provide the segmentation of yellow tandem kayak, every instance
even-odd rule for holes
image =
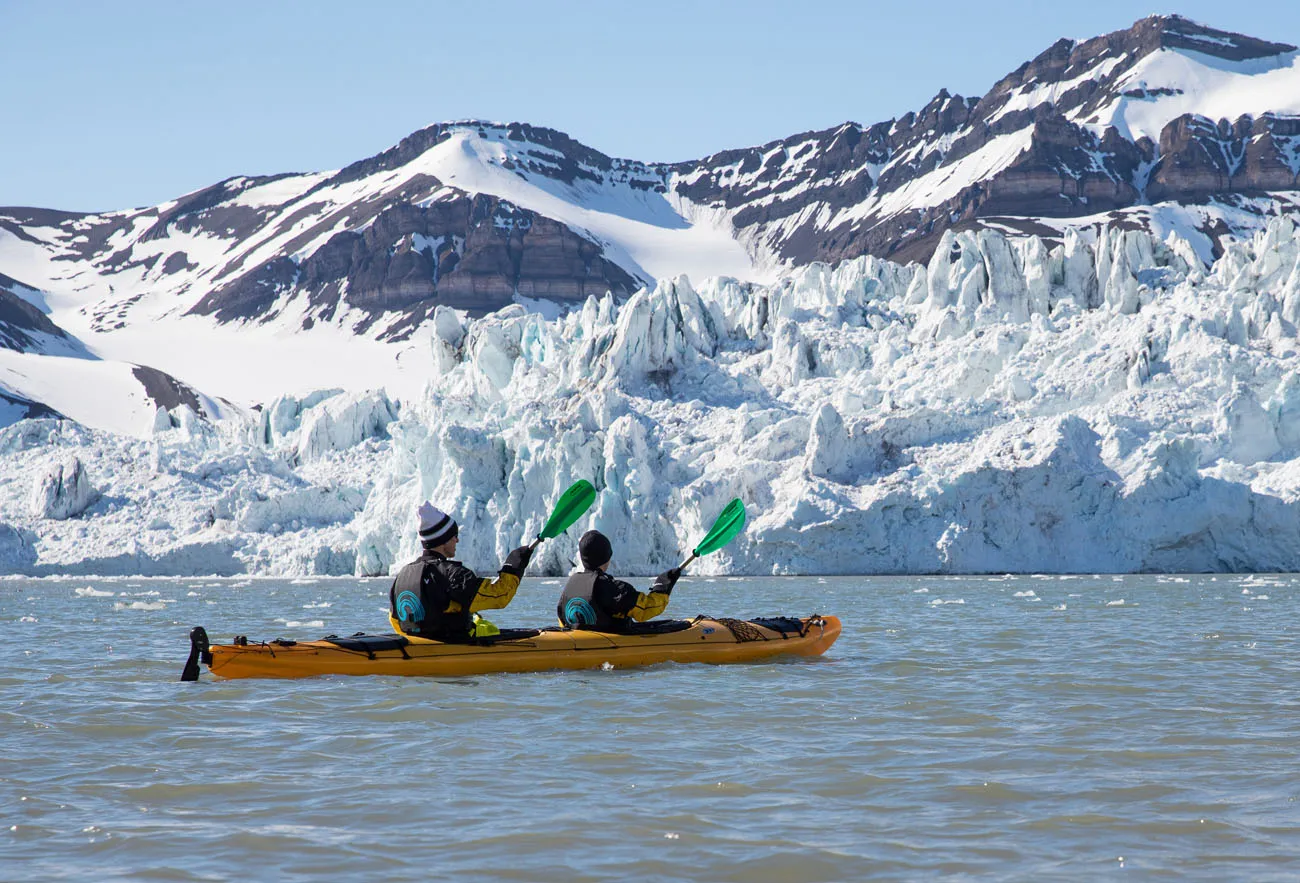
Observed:
[[[235,643],[210,645],[202,626],[191,631],[191,653],[182,680],[197,680],[201,660],[214,675],[226,678],[295,678],[328,675],[460,676],[504,672],[527,672],[558,669],[594,669],[609,664],[619,669],[665,662],[718,664],[752,662],[784,655],[813,656],[823,655],[839,636],[842,624],[835,616],[812,616],[804,618],[781,617],[746,620],[700,617],[696,619],[645,623],[643,631],[627,635],[568,629],[504,630],[500,635],[461,643],[447,643],[414,636],[358,634],[306,642],[283,641],[256,642],[240,637]]]

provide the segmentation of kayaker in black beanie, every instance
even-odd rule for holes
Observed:
[[[495,579],[482,578],[454,558],[458,539],[458,525],[453,518],[426,501],[418,508],[419,532],[423,553],[420,558],[404,566],[397,576],[390,591],[390,620],[395,631],[447,641],[463,641],[473,637],[483,637],[498,633],[496,626],[476,615],[481,610],[505,608],[514,597],[533,550],[526,545],[510,552]]]
[[[679,569],[671,569],[659,575],[648,593],[640,593],[631,585],[608,575],[607,570],[612,558],[612,547],[608,538],[598,531],[592,530],[585,533],[579,540],[579,554],[584,569],[570,576],[557,606],[557,615],[561,624],[567,627],[609,632],[626,632],[632,630],[632,623],[645,621],[663,612],[667,605],[671,591],[681,574]]]

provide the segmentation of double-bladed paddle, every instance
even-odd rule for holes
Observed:
[[[679,566],[678,570],[683,570],[696,558],[717,551],[733,540],[743,529],[746,518],[746,512],[742,501],[738,498],[732,500],[722,511],[707,534],[694,549],[690,557]]]
[[[565,531],[583,515],[595,501],[597,491],[589,481],[579,480],[569,487],[560,498],[553,511],[536,538],[530,545],[530,550],[534,550],[543,540],[557,537]]]

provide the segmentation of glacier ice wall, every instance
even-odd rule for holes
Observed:
[[[159,414],[151,441],[124,439],[55,420],[23,421],[0,431],[0,569],[14,572],[382,574],[416,554],[414,507],[428,497],[461,522],[461,557],[485,571],[538,530],[559,493],[577,477],[595,482],[598,502],[572,533],[598,526],[614,539],[617,570],[644,575],[680,560],[731,497],[744,498],[752,519],[741,539],[695,565],[696,573],[1061,572],[1300,570],[1300,249],[1292,222],[1278,218],[1251,241],[1235,243],[1208,269],[1185,242],[1117,228],[1067,233],[1060,244],[1008,238],[993,230],[946,234],[928,265],[901,266],[871,258],[799,269],[771,286],[678,277],[618,303],[606,296],[552,321],[517,305],[472,322],[442,307],[433,316],[427,358],[437,374],[422,397],[397,403],[383,392],[328,391],[280,399],[213,424],[185,408]],[[101,496],[76,518],[37,519],[21,501],[33,481],[72,455],[94,474]],[[572,537],[543,544],[532,572],[564,573],[576,553]]]

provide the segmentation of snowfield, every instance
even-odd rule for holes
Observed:
[[[869,259],[800,268],[770,285],[677,277],[616,303],[608,297],[551,319],[518,305],[472,321],[440,307],[417,353],[432,381],[420,395],[332,390],[278,397],[259,408],[232,405],[210,420],[183,406],[155,413],[149,429],[130,435],[47,418],[0,428],[0,573],[382,575],[416,554],[415,506],[429,497],[461,522],[461,558],[485,572],[538,531],[561,490],[580,477],[596,483],[598,502],[567,538],[542,544],[531,573],[567,573],[580,531],[596,526],[612,536],[619,573],[651,574],[680,560],[732,496],[744,499],[751,521],[738,541],[692,566],[695,573],[782,574],[965,572],[1287,571],[1300,569],[1300,251],[1293,222],[1276,218],[1252,240],[1235,243],[1208,270],[1186,240],[1129,230],[1067,231],[1060,246],[991,231],[947,235],[927,267]]]

